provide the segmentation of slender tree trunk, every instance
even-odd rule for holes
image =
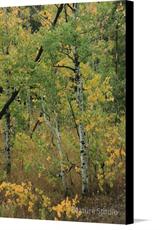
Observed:
[[[80,153],[81,168],[82,186],[82,193],[83,195],[87,195],[89,191],[89,187],[88,170],[88,153],[86,141],[84,126],[82,122],[80,122],[80,124],[78,126],[79,135]],[[78,53],[78,49],[79,48],[75,47],[74,51],[74,55],[75,73],[76,91],[77,101],[80,113],[83,113],[84,109],[83,90],[83,81],[82,77],[80,73],[80,65]],[[78,7],[77,3],[74,4],[75,14],[75,19],[76,21],[77,7]]]
[[[119,47],[118,41],[119,37],[118,32],[118,28],[119,30],[118,24],[116,25],[115,38],[115,67],[116,79],[118,82],[119,75],[118,77],[119,73],[118,71],[119,59],[119,55],[118,51],[119,49],[118,45]],[[116,118],[115,120],[116,124],[119,119],[118,117],[119,113],[119,104],[118,100],[115,100],[116,108]]]
[[[56,114],[55,123],[55,127],[51,124],[50,120],[47,118],[45,109],[43,99],[42,100],[42,108],[44,119],[51,132],[56,138],[56,144],[57,142],[56,146],[59,154],[60,160],[61,173],[60,173],[62,180],[62,182],[64,190],[65,196],[68,194],[68,188],[65,175],[64,168],[64,157],[65,159],[64,154],[62,148],[61,140],[61,136],[59,126],[57,115]]]
[[[86,140],[84,126],[82,122],[78,125],[79,136],[80,152],[81,167],[82,185],[82,194],[87,195],[87,194],[89,190],[88,172],[88,154]],[[83,101],[83,84],[81,76],[80,75],[79,68],[77,65],[76,70],[76,75],[77,95],[77,101],[79,108],[80,112],[83,112],[84,108]]]
[[[5,135],[4,133],[5,137],[5,149],[6,165],[6,173],[9,175],[11,171],[11,153],[10,138],[10,114],[9,109],[8,109],[5,115]]]
[[[28,129],[30,132],[31,128],[31,124],[32,110],[32,104],[31,95],[31,91],[30,87],[29,87],[27,95],[27,103],[28,117]]]
[[[7,107],[7,104],[5,104],[1,112],[2,112],[2,117],[4,114],[5,121],[4,140],[4,151],[6,163],[5,168],[7,174],[8,176],[11,172],[11,151],[10,134],[11,123],[10,120],[10,115],[9,104]],[[6,78],[6,95],[8,98],[8,104],[10,103],[10,78],[11,74],[10,70],[6,70],[5,72]],[[8,35],[8,29],[7,12],[8,12],[6,7],[5,12],[5,19],[6,35]],[[9,42],[5,48],[4,55],[9,55]]]
[[[118,24],[116,25],[115,38],[115,68],[116,76],[118,79],[118,64],[119,60],[118,53]]]
[[[5,130],[4,134],[5,140],[5,147],[4,152],[5,150],[6,166],[6,173],[9,175],[11,171],[11,150],[10,135],[10,129],[11,125],[10,118],[10,112],[8,107],[5,113]],[[6,93],[9,98],[10,90],[9,81],[7,78],[7,86]],[[8,75],[7,76],[8,78]]]
[[[65,193],[65,197],[68,193],[68,189],[65,176],[64,167],[64,154],[62,148],[61,139],[61,135],[60,133],[58,121],[56,120],[55,130],[57,142],[57,147],[59,154],[60,158],[61,172],[62,183],[64,188]]]

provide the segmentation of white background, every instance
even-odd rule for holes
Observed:
[[[135,0],[135,79],[135,159],[135,224],[126,226],[119,225],[78,223],[68,222],[45,221],[8,219],[0,218],[0,229],[25,230],[31,229],[47,230],[56,229],[60,230],[66,228],[80,230],[78,229],[92,228],[93,230],[98,228],[112,230],[116,229],[119,230],[123,229],[138,230],[160,230],[160,0]],[[63,1],[49,0],[0,0],[0,6],[5,6],[29,4],[58,3]]]

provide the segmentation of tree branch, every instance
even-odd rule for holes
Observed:
[[[52,67],[57,68],[66,68],[72,70],[74,73],[75,71],[75,69],[69,66],[63,65],[57,65]]]
[[[73,11],[75,11],[75,9],[69,4],[66,5]]]
[[[41,123],[39,118],[38,118],[34,126],[30,135],[31,140],[33,135],[33,134],[37,128]],[[44,116],[43,115],[42,111],[39,116],[40,117]]]
[[[56,14],[55,18],[52,23],[52,27],[54,28],[62,11],[64,6],[64,4],[60,4],[60,5],[57,10],[57,14]]]
[[[41,61],[40,60],[40,58],[43,52],[43,47],[41,46],[38,51],[37,55],[34,61],[37,62]]]
[[[20,90],[19,88],[19,90],[15,90],[12,94],[11,96],[5,104],[0,112],[0,119],[2,119],[2,118],[6,113],[7,110],[11,104],[16,98]]]
[[[60,50],[61,53],[65,55],[70,59],[73,61],[74,61],[74,58],[68,53],[62,50]]]
[[[63,9],[64,4],[62,4],[58,7],[56,15],[52,23],[50,24],[52,24],[52,28],[54,28],[55,27],[59,17]],[[44,51],[42,45],[39,49],[35,59],[35,62],[39,62],[42,54],[43,52]]]
[[[67,5],[64,6],[65,18],[66,22],[68,22],[68,17],[67,10],[67,6],[66,8]]]

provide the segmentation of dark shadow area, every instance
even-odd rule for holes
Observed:
[[[138,223],[142,222],[149,221],[148,219],[134,219],[134,223]]]

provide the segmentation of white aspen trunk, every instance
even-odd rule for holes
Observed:
[[[84,126],[81,121],[81,123],[78,126],[79,135],[80,153],[81,167],[82,185],[82,194],[87,195],[89,190],[88,172],[88,153],[86,143],[85,133]],[[77,77],[76,75],[77,91],[77,101],[79,108],[80,112],[83,112],[84,108],[83,101],[83,84],[82,79],[80,75],[79,66],[76,71]]]
[[[80,152],[81,169],[82,185],[82,193],[83,195],[87,195],[89,191],[89,187],[88,168],[88,153],[86,141],[84,126],[82,122],[78,125],[79,136]],[[78,53],[78,49],[79,48],[75,47],[74,51],[74,55],[75,73],[76,91],[77,101],[80,113],[83,113],[84,109],[83,90],[83,81],[82,77],[80,73],[80,65]],[[76,2],[74,5],[75,13],[75,19],[76,21],[77,9],[78,6]]]
[[[67,195],[68,191],[68,189],[65,176],[64,167],[64,154],[62,149],[61,140],[61,135],[60,133],[58,121],[56,119],[55,130],[57,142],[57,148],[59,153],[60,159],[61,173],[62,183],[65,191],[65,195]]]
[[[56,135],[56,140],[57,144],[56,144],[60,159],[60,163],[61,171],[60,175],[61,175],[62,182],[65,194],[66,196],[68,192],[68,189],[65,176],[63,161],[64,163],[64,154],[62,149],[61,140],[61,136],[58,123],[57,115],[56,114],[55,123],[55,127],[53,127],[53,126],[49,120],[47,118],[44,105],[43,100],[42,98],[42,107],[44,119],[51,132],[55,137]]]

